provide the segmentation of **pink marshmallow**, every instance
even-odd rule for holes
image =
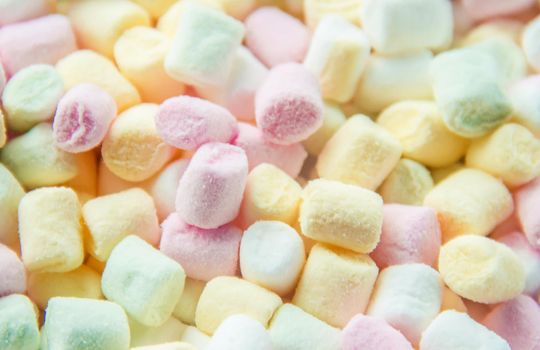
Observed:
[[[106,92],[97,86],[92,84],[80,84],[70,89],[61,99],[58,104],[53,124],[53,134],[57,147],[67,152],[74,153],[84,152],[93,149],[101,143],[106,135],[110,125],[116,116],[117,110],[117,106],[115,100]]]
[[[412,263],[423,263],[429,265],[434,266],[438,257],[441,243],[441,234],[436,212],[433,209],[425,207],[395,204],[391,204],[383,206],[383,222],[381,238],[379,243],[376,248],[370,255],[376,263],[380,269],[393,265]]]
[[[494,17],[512,15],[521,12],[534,5],[535,0],[462,0],[464,9],[471,18],[478,21]]]
[[[54,9],[53,2],[49,0],[5,0],[0,2],[0,26],[1,26],[27,20],[48,14]]]
[[[392,327],[382,319],[374,317],[358,314],[350,320],[343,330],[342,337],[342,350],[349,350],[414,350],[409,341],[397,330]]]
[[[24,22],[5,26],[0,29],[0,60],[3,64],[8,77],[12,76],[18,71],[27,66],[40,63],[53,65],[62,58],[77,49],[76,41],[72,28],[68,19],[62,15],[55,14]]]
[[[242,231],[238,228],[229,224],[213,229],[208,230],[199,228],[188,224],[183,221],[177,213],[172,213],[162,224],[162,234],[160,248],[162,252],[182,265],[188,277],[199,280],[208,281],[218,276],[235,276],[238,270],[239,252],[239,248],[242,235]]]
[[[307,157],[307,153],[301,143],[296,143],[288,145],[279,145],[271,143],[264,138],[261,130],[249,124],[239,122],[238,127],[239,132],[237,137],[233,142],[233,144],[243,149],[246,153],[248,160],[250,171],[258,165],[262,163],[269,163],[277,166],[293,178],[297,177],[301,170],[304,162]]]
[[[513,299],[498,305],[486,316],[482,323],[507,341],[512,350],[540,350],[540,333],[539,329],[540,323],[540,307],[530,296],[521,295]]]
[[[299,20],[275,7],[261,7],[250,14],[245,20],[246,32],[246,45],[263,63],[269,67],[273,67],[280,64],[291,62],[302,62],[309,46],[310,40],[310,35],[306,26]]]
[[[257,125],[262,131],[265,138],[274,143],[287,145],[305,140],[321,126],[323,121],[322,111],[323,107],[319,85],[317,78],[302,65],[295,63],[287,63],[275,67],[271,69],[265,81],[257,92],[255,102],[255,112]]]
[[[179,183],[176,200],[176,210],[182,220],[189,224],[202,228],[210,229],[217,228],[234,220],[238,214],[243,196],[248,173],[248,161],[245,153],[241,148],[231,145],[220,143],[209,143],[200,147],[193,156]]]
[[[0,297],[1,297],[16,293],[24,293],[26,290],[26,274],[24,265],[15,252],[6,246],[0,243]]]
[[[218,142],[229,143],[237,134],[237,123],[235,118],[227,109],[208,101],[196,97],[184,96],[180,96],[167,99],[162,103],[155,118],[158,132],[165,142],[175,147],[188,150],[194,150],[205,143],[214,142]]]
[[[540,246],[540,177],[521,188],[514,193],[514,199],[516,210],[516,214],[521,226],[522,230],[533,247],[539,250]]]

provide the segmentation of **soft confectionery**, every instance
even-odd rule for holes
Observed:
[[[0,243],[0,281],[3,281],[0,285],[0,297],[6,296],[12,294],[26,292],[27,286],[25,266],[15,252],[8,247]]]
[[[5,25],[22,21],[46,15],[54,9],[52,1],[46,0],[5,0],[0,5],[0,25],[4,26]]]
[[[265,328],[257,321],[245,315],[232,315],[223,321],[214,333],[208,345],[205,349],[210,350],[273,350],[271,339]]]
[[[348,322],[346,326],[343,330],[343,350],[355,350],[359,349],[372,350],[387,349],[412,350],[413,348],[408,340],[398,331],[392,327],[386,322],[379,318],[358,314]]]
[[[40,340],[40,335],[38,325],[38,315],[36,307],[29,298],[21,294],[14,294],[0,298],[0,344],[4,350],[17,350],[24,349],[35,350],[39,348]]]
[[[537,249],[540,247],[540,217],[538,214],[538,210],[540,203],[540,179],[536,179],[528,184],[522,187],[516,191],[514,197],[516,208],[516,215],[521,228],[532,246]]]
[[[152,196],[155,203],[157,214],[160,222],[164,220],[167,216],[175,211],[176,190],[180,179],[185,171],[189,163],[189,159],[178,159],[168,164],[164,169],[160,171],[160,172],[151,182],[148,189],[149,194]]]
[[[182,333],[188,327],[174,317],[169,317],[162,325],[155,327],[150,327],[140,323],[131,318],[128,318],[130,329],[130,347],[135,347],[151,345],[172,342],[179,342],[182,337]]]
[[[540,109],[538,106],[540,100],[539,96],[540,86],[540,75],[532,75],[516,82],[509,87],[508,95],[513,106],[512,121],[513,121],[525,126],[531,132],[538,137],[540,136]]]
[[[325,102],[323,108],[323,123],[319,129],[305,140],[302,143],[306,150],[310,155],[317,156],[319,155],[327,142],[340,128],[347,120],[344,114],[338,106],[337,104]]]
[[[181,321],[186,324],[191,325],[195,325],[195,315],[198,302],[204,288],[207,282],[197,280],[187,277],[185,281],[184,288],[182,294],[178,303],[173,311],[173,316]]]

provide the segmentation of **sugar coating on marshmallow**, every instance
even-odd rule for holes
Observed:
[[[0,242],[8,246],[15,246],[19,243],[18,228],[18,207],[21,199],[25,193],[24,189],[11,171],[7,167],[0,163],[0,222],[3,222],[0,226]]]
[[[452,240],[441,247],[438,264],[440,272],[445,284],[457,294],[463,297],[479,303],[492,304],[502,302],[514,298],[524,290],[525,284],[525,271],[523,265],[516,254],[508,247],[492,239],[476,235],[463,235]]]
[[[10,79],[7,84],[2,95],[2,100],[3,106],[6,112],[6,120],[8,127],[12,130],[21,132],[26,131],[41,122],[46,121],[53,116],[57,104],[64,92],[64,85],[62,79],[53,66],[41,64],[35,64],[27,67],[21,70]]]
[[[131,337],[130,342],[130,348],[173,342],[181,341],[182,333],[188,327],[174,317],[170,317],[161,325],[157,327],[149,327],[138,322],[131,318],[128,317]]]
[[[240,278],[227,276],[221,276],[213,279],[207,283],[200,297],[197,307],[195,321],[198,329],[212,335],[222,322],[230,316],[236,314],[244,314],[256,320],[266,327],[275,311],[282,303],[281,298],[276,294],[264,288]]]
[[[0,297],[6,296],[11,294],[20,293],[20,294],[25,293],[27,286],[25,266],[15,252],[8,247],[0,243],[0,279],[2,282],[0,285]]]
[[[241,148],[226,144],[216,142],[206,144],[199,148],[191,160],[179,183],[176,201],[176,209],[181,219],[189,224],[208,229],[215,228],[230,222],[236,217],[239,211],[248,173],[247,157]]]
[[[353,97],[356,87],[369,56],[371,47],[364,32],[340,16],[332,15],[325,17],[318,25],[303,64],[318,77],[323,97],[336,102],[347,102]]]
[[[438,315],[424,332],[420,344],[419,350],[453,350],[457,349],[472,350],[509,350],[511,349],[507,342],[496,334],[480,324],[476,322],[464,313],[449,310],[443,312]]]
[[[121,305],[126,311],[128,315],[140,323],[149,326],[158,326],[163,324],[171,315],[184,287],[185,274],[181,265],[163,254],[139,237],[131,235],[122,240],[113,250],[107,262],[102,278],[102,289],[104,294],[108,299]]]
[[[319,155],[326,143],[333,135],[346,121],[346,117],[339,107],[335,104],[325,102],[323,108],[323,124],[318,130],[305,140],[302,143],[308,153],[315,156]]]
[[[19,232],[21,243],[22,259],[28,271],[35,272],[65,272],[73,270],[81,265],[84,257],[81,218],[81,208],[76,193],[71,189],[63,187],[44,187],[27,193],[21,200],[19,207]]]
[[[39,348],[40,341],[40,337],[38,325],[38,320],[37,309],[29,298],[21,294],[15,294],[8,296],[0,297],[0,345],[2,345],[2,349],[11,350],[33,350]]]
[[[187,96],[171,97],[159,106],[161,107],[155,117],[156,127],[158,132],[165,142],[177,148],[191,150],[195,150],[203,144],[211,142],[219,142],[228,143],[238,135],[236,119],[224,108],[203,99]]]
[[[262,131],[265,138],[274,143],[286,145],[305,140],[322,125],[322,110],[323,106],[318,83],[316,77],[303,66],[296,63],[284,63],[271,69],[266,79],[257,92],[255,102],[255,112],[257,125]]]
[[[392,327],[386,322],[379,318],[358,314],[349,321],[343,331],[343,350],[352,350],[361,349],[370,350],[387,349],[412,350],[413,348],[409,341],[398,331]]]
[[[316,169],[321,178],[343,182],[364,187],[371,190],[376,189],[390,173],[398,162],[401,155],[401,146],[398,140],[383,128],[371,121],[367,116],[357,115],[348,119],[346,123],[335,133],[322,150],[317,161]],[[357,152],[360,148],[363,152]]]
[[[185,171],[189,163],[189,159],[178,159],[168,164],[152,181],[148,190],[153,198],[156,208],[158,217],[160,222],[164,220],[167,216],[175,211],[176,190],[180,179]]]
[[[224,320],[216,330],[213,335],[208,345],[205,349],[210,350],[249,350],[253,349],[262,350],[272,350],[273,348],[270,337],[265,328],[257,321],[247,316],[238,314],[239,315],[233,315]]]
[[[532,246],[536,248],[540,247],[540,219],[537,214],[539,202],[540,186],[540,180],[537,179],[524,186],[517,191],[514,196],[516,207],[516,211],[517,217],[522,229]]]
[[[540,112],[538,91],[540,91],[540,75],[532,75],[516,82],[510,86],[508,93],[513,108],[512,121],[516,122],[527,127],[536,137],[540,136]]]
[[[50,300],[46,312],[46,317],[44,327],[45,331],[43,336],[46,340],[48,348],[83,349],[122,350],[129,350],[130,334],[128,320],[124,311],[120,306],[112,302],[80,298],[57,297]]]
[[[8,24],[19,22],[45,15],[49,13],[53,10],[52,5],[48,0],[4,0],[0,6],[0,25],[4,26]]]
[[[195,318],[196,308],[201,294],[206,284],[206,282],[193,279],[187,277],[185,281],[184,289],[181,296],[179,301],[175,307],[173,311],[173,316],[177,318],[186,324],[193,325],[195,324]]]

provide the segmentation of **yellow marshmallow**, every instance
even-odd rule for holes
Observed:
[[[365,0],[304,0],[304,13],[307,25],[313,29],[317,26],[320,20],[327,15],[332,14],[338,15],[357,25],[361,24],[361,16],[363,5]]]
[[[175,35],[180,22],[180,18],[184,8],[186,1],[180,0],[173,4],[159,19],[156,28],[167,36],[173,38]],[[219,0],[198,0],[197,2],[213,8],[217,10],[224,10]]]
[[[20,201],[19,210],[19,230],[22,254],[22,259],[28,271],[33,272],[67,272],[77,268],[83,263],[84,253],[81,222],[81,208],[76,194],[73,190],[63,187],[45,187],[28,192]]]
[[[91,50],[79,50],[61,59],[56,65],[56,67],[62,77],[66,89],[82,83],[91,83],[97,85],[112,96],[115,100],[117,104],[119,112],[139,103],[140,103],[140,97],[138,92],[132,84],[124,77],[120,73],[112,61],[101,55]]]
[[[462,299],[450,289],[444,285],[443,290],[441,308],[441,312],[447,310],[455,310],[455,311],[467,313],[467,308]]]
[[[174,96],[181,95],[185,89],[183,84],[172,79],[165,73],[164,64],[164,59],[170,44],[170,39],[156,29],[138,26],[130,29],[124,32],[116,42],[114,49],[114,56],[121,72],[128,79],[135,85],[140,93],[143,100],[147,102],[160,103],[166,99]]]
[[[435,186],[425,198],[424,205],[433,208],[437,211],[444,242],[457,236],[466,234],[487,235],[498,224],[505,220],[513,212],[513,201],[510,193],[501,181],[479,170],[467,168],[454,173]]]
[[[369,253],[375,248],[379,241],[381,232],[383,213],[383,202],[380,196],[376,193],[357,186],[344,184],[339,182],[320,179],[309,182],[302,192],[302,201],[300,208],[300,218],[301,232],[310,238],[323,242],[335,245],[361,253]]]
[[[394,203],[410,205],[422,205],[425,197],[429,191],[433,188],[433,180],[429,171],[421,164],[415,161],[408,159],[401,159],[394,169],[379,188],[378,191],[381,195],[385,203]]]
[[[258,321],[266,328],[274,312],[282,303],[281,298],[276,294],[252,283],[236,277],[222,276],[215,278],[208,282],[200,297],[196,312],[196,326],[202,331],[212,335],[221,322],[233,314],[244,314]]]
[[[427,166],[434,167],[440,167],[447,166],[457,161],[465,155],[468,143],[466,139],[454,134],[448,130],[444,123],[441,115],[435,103],[431,101],[408,100],[396,103],[386,109],[379,115],[377,123],[390,132],[393,136],[399,140],[403,149],[403,156],[419,162]]]
[[[147,326],[138,322],[131,318],[128,318],[130,329],[131,338],[130,345],[132,347],[139,347],[172,342],[180,342],[183,333],[187,326],[173,317],[171,317],[160,326],[154,327]]]
[[[488,238],[476,235],[465,235],[454,239],[441,247],[439,258],[439,270],[444,281],[452,291],[463,297],[476,302],[489,304],[502,302],[516,297],[523,291],[525,284],[525,273],[523,265],[516,254],[507,246]]]
[[[113,248],[123,239],[129,235],[137,235],[155,246],[159,242],[160,231],[155,206],[153,201],[149,194],[139,188],[135,188],[118,193],[95,198],[87,202],[82,209],[82,214],[89,231],[87,249],[90,254],[100,261],[106,261],[109,257]]]
[[[384,129],[371,121],[367,116],[357,115],[350,118],[328,141],[319,156],[316,167],[317,171],[321,178],[339,181],[364,187],[373,190],[379,186],[396,165],[401,155],[401,147],[398,141]]]
[[[347,120],[344,114],[337,105],[330,103],[324,103],[323,110],[323,123],[321,127],[307,139],[303,141],[303,145],[309,154],[315,156],[319,155],[327,142]]]
[[[458,162],[445,167],[434,169],[433,169],[431,173],[434,183],[437,184],[452,174],[460,170],[465,168],[464,164]]]
[[[172,342],[168,343],[153,345],[139,347],[131,348],[131,350],[197,350],[197,348],[190,344],[185,342]]]
[[[16,247],[19,243],[17,218],[18,216],[18,208],[20,200],[24,197],[25,191],[11,172],[0,162],[0,242],[11,247]]]
[[[128,181],[143,181],[155,174],[174,156],[174,148],[164,143],[156,129],[154,118],[159,108],[158,105],[145,103],[133,107],[125,111],[114,120],[104,141],[101,150],[103,159],[108,168],[116,175]]]
[[[145,9],[154,19],[158,18],[164,14],[177,0],[131,0],[139,5]]]
[[[187,277],[186,279],[183,292],[178,303],[173,311],[173,315],[181,321],[187,324],[191,325],[195,325],[195,315],[198,302],[204,288],[206,284],[206,282],[193,279]]]
[[[491,134],[475,140],[472,142],[466,157],[466,165],[472,167],[480,169],[502,179],[507,186],[512,187],[516,187],[528,182],[540,174],[540,141],[525,127],[518,124],[511,123],[502,125]]]
[[[317,244],[312,248],[296,290],[292,303],[321,320],[333,326],[343,328],[354,315],[364,312],[367,305],[378,274],[378,268],[374,262],[368,255],[360,254],[339,248],[334,248],[325,245]]]
[[[95,197],[97,193],[97,157],[95,151],[91,150],[91,151],[75,154],[75,160],[78,172],[76,176],[64,184],[67,187],[74,189],[77,193],[81,202],[83,204],[88,200]]]
[[[2,111],[0,108],[0,148],[1,148],[6,144],[7,140],[7,131],[5,123],[5,119]]]
[[[71,22],[81,47],[90,49],[98,52],[110,58],[113,58],[113,48],[115,43],[125,30],[137,26],[150,26],[150,18],[147,12],[141,7],[129,1],[80,0],[73,3],[68,12],[68,16]]]
[[[72,271],[60,273],[30,273],[28,280],[28,295],[37,305],[41,310],[45,310],[49,299],[53,297],[73,297],[99,299],[103,298],[101,290],[101,277],[99,273],[82,264],[80,267]]]
[[[263,163],[252,169],[248,176],[242,204],[239,216],[242,227],[247,227],[259,220],[264,220],[281,221],[291,225],[298,219],[298,209],[302,189],[297,182],[283,171],[273,165],[267,163]]]

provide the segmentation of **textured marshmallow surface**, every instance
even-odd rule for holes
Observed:
[[[27,285],[25,266],[15,252],[8,247],[0,243],[0,297],[1,297],[16,293],[25,293]]]
[[[40,336],[38,326],[38,319],[37,310],[29,298],[21,294],[15,294],[0,298],[0,345],[3,350],[35,350],[39,348],[40,340]]]
[[[515,194],[516,212],[517,217],[522,229],[532,246],[537,249],[540,248],[540,217],[538,214],[538,208],[540,205],[540,179],[537,179],[519,189]]]
[[[383,320],[375,317],[359,314],[352,318],[343,330],[343,350],[356,350],[360,349],[369,350],[389,349],[402,350],[412,350],[413,348],[408,340],[400,332],[393,328]]]
[[[216,330],[205,350],[210,350],[273,350],[271,339],[265,328],[257,321],[247,316],[241,315],[232,315],[223,321]]]
[[[522,37],[522,46],[528,62],[537,72],[540,71],[540,46],[537,39],[540,35],[540,19],[538,18],[529,23],[523,32]]]
[[[0,242],[9,246],[15,246],[19,244],[18,227],[18,209],[19,203],[25,192],[23,188],[16,178],[7,167],[0,163],[0,222],[3,222],[0,226]]]

